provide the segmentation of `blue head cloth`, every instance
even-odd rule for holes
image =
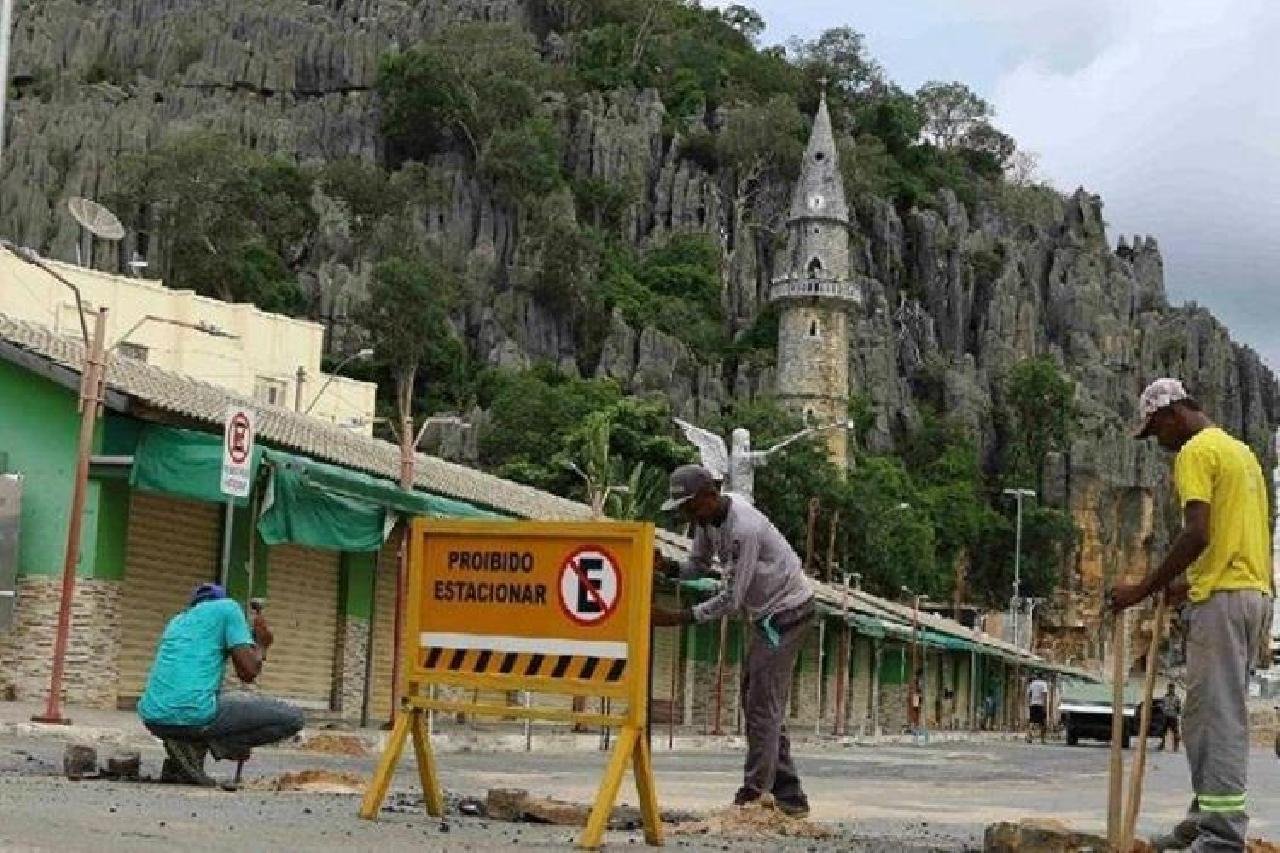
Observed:
[[[225,590],[221,585],[213,583],[203,583],[196,587],[192,595],[190,606],[194,606],[204,602],[217,600],[226,598],[227,594]]]

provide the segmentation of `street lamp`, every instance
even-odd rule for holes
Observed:
[[[5,117],[9,78],[10,35],[12,27],[12,18],[13,0],[0,0],[0,163],[3,159],[5,135]]]
[[[1014,577],[1010,608],[1011,617],[1013,622],[1013,645],[1020,648],[1019,606],[1020,594],[1020,560],[1022,525],[1023,509],[1023,498],[1033,499],[1037,496],[1034,490],[1022,488],[1005,488],[1003,494],[1015,497],[1017,509],[1016,531],[1015,546]]]
[[[357,352],[348,356],[341,361],[330,374],[328,379],[315,396],[302,414],[307,415],[312,411],[320,398],[338,376],[343,368],[352,361],[358,359],[366,359],[372,357],[374,353],[373,348],[362,348]],[[299,385],[303,377],[303,369],[299,367]],[[300,406],[300,393],[297,400]]]

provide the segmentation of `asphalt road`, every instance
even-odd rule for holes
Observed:
[[[506,824],[452,815],[443,822],[426,817],[418,803],[410,750],[395,783],[393,807],[373,823],[356,818],[356,796],[245,791],[228,793],[142,783],[68,782],[59,777],[62,743],[49,738],[0,737],[0,850],[100,851],[107,850],[309,850],[489,850],[517,845],[533,849],[568,849],[576,833],[563,828]],[[701,850],[960,850],[977,848],[987,822],[1033,816],[1056,817],[1082,829],[1102,830],[1108,750],[1103,746],[995,744],[832,748],[800,751],[798,762],[813,805],[813,817],[838,832],[833,841],[749,844],[713,838],[671,838],[670,846]],[[451,794],[480,796],[490,787],[522,787],[541,794],[586,802],[591,798],[604,758],[601,754],[466,754],[442,755],[442,781]],[[739,781],[741,754],[659,753],[654,757],[663,808],[708,812],[729,800]],[[1189,800],[1186,765],[1182,755],[1152,752],[1140,831],[1148,834],[1175,822]],[[1252,756],[1251,809],[1254,835],[1280,838],[1280,760],[1259,748]],[[262,750],[246,768],[246,779],[315,767],[369,774],[373,759],[330,758],[292,750]],[[608,836],[610,847],[643,845],[640,833],[616,832]],[[144,773],[158,772],[159,750],[144,752]],[[634,789],[626,783],[621,799],[635,804]],[[229,774],[229,765],[211,765],[216,773]]]

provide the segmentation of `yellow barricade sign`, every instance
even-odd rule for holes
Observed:
[[[627,766],[634,770],[648,844],[661,845],[662,837],[646,728],[648,710],[650,617],[654,531],[652,524],[603,522],[562,523],[552,522],[437,521],[420,519],[413,521],[401,662],[404,687],[396,722],[360,809],[362,818],[376,818],[407,739],[412,736],[428,813],[440,818],[444,805],[426,722],[428,711],[569,722],[617,727],[620,731],[579,846],[598,848]],[[430,689],[434,684],[489,691],[511,691],[609,698],[623,708],[618,712],[591,713],[537,704],[522,706],[435,698]]]

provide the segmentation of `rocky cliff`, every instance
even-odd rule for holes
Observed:
[[[1255,353],[1233,342],[1226,329],[1202,308],[1167,303],[1160,249],[1150,236],[1108,243],[1100,199],[1081,190],[1032,216],[991,199],[966,207],[944,190],[929,208],[901,212],[887,201],[864,198],[856,205],[855,269],[876,281],[854,323],[853,389],[870,400],[875,416],[868,449],[885,452],[919,417],[920,400],[928,398],[967,423],[989,446],[998,439],[990,418],[1001,375],[1028,355],[1053,354],[1076,381],[1082,421],[1069,452],[1050,461],[1045,500],[1071,509],[1083,534],[1058,610],[1065,642],[1080,652],[1087,644],[1087,603],[1113,575],[1145,571],[1177,522],[1166,499],[1167,464],[1156,449],[1128,438],[1142,384],[1159,375],[1181,376],[1222,424],[1274,463],[1271,436],[1280,420],[1280,387]],[[14,38],[12,122],[0,182],[0,233],[58,257],[74,257],[77,234],[61,203],[68,195],[109,196],[120,153],[146,150],[175,127],[214,127],[232,134],[248,147],[309,162],[346,156],[379,162],[384,154],[372,86],[379,56],[460,20],[508,22],[532,29],[549,56],[563,47],[528,4],[511,0],[109,0],[50,0],[18,9]],[[582,353],[567,320],[512,284],[530,263],[520,212],[490,193],[461,156],[441,156],[428,165],[445,191],[423,209],[418,230],[465,258],[471,290],[455,320],[479,361],[515,368],[546,360],[572,371],[612,377],[634,392],[661,391],[685,417],[702,418],[730,400],[772,390],[768,363],[701,363],[684,343],[653,328],[632,328],[615,313],[599,353]],[[763,304],[789,186],[770,183],[744,199],[728,170],[710,172],[680,154],[680,140],[665,128],[663,103],[653,92],[622,90],[567,99],[551,93],[543,104],[567,142],[565,169],[578,178],[640,181],[641,193],[622,218],[622,231],[639,247],[684,230],[706,233],[722,248],[724,313],[734,333],[749,327]],[[367,269],[342,207],[317,196],[321,227],[304,279],[322,318],[339,319],[362,292]],[[99,244],[93,263],[119,269],[120,258]],[[119,250],[127,255],[140,248],[130,238]]]

